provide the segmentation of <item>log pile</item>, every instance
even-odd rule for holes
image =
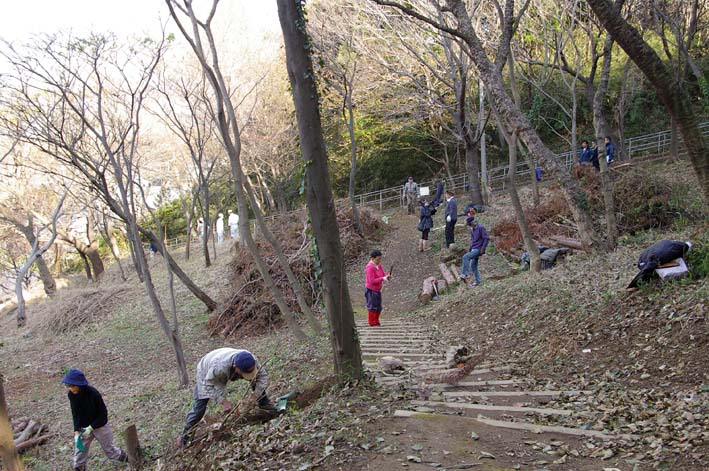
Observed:
[[[439,263],[439,269],[442,279],[437,279],[434,275],[423,280],[421,292],[418,297],[419,301],[424,305],[428,304],[434,297],[439,296],[447,292],[454,285],[455,285],[461,281],[460,274],[458,269],[453,263],[450,267],[445,263]]]
[[[23,418],[12,419],[11,422],[13,433],[13,440],[17,453],[43,443],[50,438],[51,434],[47,432],[44,426],[34,420],[22,417]]]

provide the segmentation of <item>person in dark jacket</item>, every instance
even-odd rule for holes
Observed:
[[[454,231],[457,220],[457,204],[453,194],[451,191],[446,191],[445,195],[447,203],[446,202],[445,219],[446,219],[445,234],[446,248],[449,248],[451,244],[454,244]]]
[[[486,248],[489,242],[489,237],[484,226],[476,222],[474,217],[469,217],[466,221],[466,225],[471,228],[471,240],[469,250],[463,257],[462,262],[462,272],[460,277],[464,280],[472,273],[475,280],[472,286],[477,286],[481,284],[482,280],[478,268],[478,261],[480,256],[485,254]]]
[[[421,231],[421,238],[419,242],[418,251],[421,252],[429,250],[428,243],[429,232],[433,226],[432,216],[436,213],[436,208],[431,205],[426,199],[421,200],[420,217],[420,221],[418,226],[418,230]]]
[[[606,136],[605,139],[605,154],[607,163],[611,163],[614,160],[615,156],[615,147],[613,143],[612,144],[611,136]]]
[[[121,462],[128,462],[127,453],[114,445],[112,429],[108,421],[108,412],[102,397],[98,390],[90,386],[83,373],[76,369],[70,369],[61,381],[68,388],[68,395],[73,419],[74,439],[73,470],[85,471],[90,446],[94,439],[98,440],[107,458]]]
[[[668,240],[662,240],[653,244],[640,254],[637,266],[640,271],[629,284],[627,288],[636,288],[639,283],[644,283],[651,279],[655,271],[659,266],[685,256],[692,246],[691,242],[687,242]]]
[[[582,147],[580,155],[579,162],[582,164],[587,163],[591,163],[592,161],[592,151],[588,144],[588,140],[583,140],[581,143],[581,147]]]

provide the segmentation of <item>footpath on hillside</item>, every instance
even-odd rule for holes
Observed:
[[[618,457],[610,445],[633,444],[639,437],[631,434],[615,435],[593,425],[594,414],[587,409],[594,391],[574,388],[547,378],[535,378],[527,375],[523,366],[496,356],[464,358],[453,356],[450,347],[441,343],[434,318],[429,322],[415,321],[411,312],[422,308],[417,298],[423,279],[438,272],[440,254],[438,249],[421,253],[417,251],[416,217],[396,214],[389,219],[391,230],[379,248],[384,252],[382,262],[388,272],[394,264],[394,280],[384,287],[382,325],[377,327],[367,326],[363,298],[364,273],[350,277],[351,294],[358,314],[357,325],[365,364],[377,383],[391,391],[392,403],[388,405],[384,418],[371,424],[371,447],[366,449],[366,459],[353,463],[352,470],[429,469],[535,470],[591,470],[636,471],[641,469],[633,463],[632,456]],[[460,296],[475,296],[475,289],[461,287]],[[441,230],[431,234],[434,245],[440,247]],[[459,244],[467,244],[458,229]]]

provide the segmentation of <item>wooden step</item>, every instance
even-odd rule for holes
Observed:
[[[424,384],[424,388],[443,389],[458,388],[475,387],[496,386],[517,385],[528,384],[528,381],[511,379],[512,380],[499,380],[477,381],[461,381],[455,384],[443,383],[428,383]],[[408,389],[418,389],[420,385],[413,385]]]
[[[410,403],[417,406],[442,407],[457,409],[488,411],[527,413],[535,413],[545,415],[553,415],[570,416],[574,415],[583,416],[590,416],[589,413],[582,411],[574,411],[565,409],[526,407],[505,406],[478,404],[437,401],[427,401],[415,400]]]
[[[583,394],[590,394],[593,392],[589,390],[571,390],[561,391],[543,390],[541,391],[449,391],[443,392],[442,395],[447,398],[460,397],[505,397],[530,396],[557,397],[562,395],[575,396]]]
[[[585,436],[599,438],[605,440],[614,440],[621,439],[634,440],[640,438],[638,435],[626,434],[611,434],[598,431],[585,429],[559,426],[550,426],[531,423],[503,421],[485,418],[481,416],[475,418],[463,416],[454,416],[457,419],[476,422],[490,426],[527,431],[538,433],[554,433],[578,436]],[[424,413],[406,410],[395,410],[394,417],[408,418],[425,417],[450,418],[453,416],[447,414]]]

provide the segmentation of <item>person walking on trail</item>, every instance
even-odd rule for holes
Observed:
[[[198,236],[200,241],[204,241],[205,240],[204,227],[204,223],[203,218],[199,218],[197,223],[196,230]]]
[[[264,410],[271,411],[275,410],[266,392],[269,381],[267,371],[253,354],[247,350],[230,348],[221,348],[212,351],[201,358],[197,365],[196,372],[196,383],[193,395],[193,405],[191,411],[187,414],[186,423],[182,435],[178,439],[177,446],[181,447],[188,442],[191,429],[204,417],[209,400],[213,400],[221,404],[226,414],[230,412],[235,408],[227,398],[227,382],[242,379],[250,381],[252,393],[247,403],[257,402],[259,407]]]
[[[239,216],[238,214],[232,212],[232,210],[228,210],[228,216],[227,223],[230,229],[230,238],[238,242],[239,240],[239,234],[238,230]]]
[[[73,470],[86,471],[89,449],[94,439],[98,440],[107,458],[121,462],[128,462],[128,456],[126,452],[114,445],[112,428],[108,421],[108,414],[106,406],[99,391],[90,385],[81,371],[77,369],[70,369],[62,379],[62,383],[66,386],[72,414],[74,433]]]
[[[419,194],[418,186],[413,177],[409,176],[407,181],[404,186],[402,192],[402,197],[407,207],[407,214],[411,215],[415,213],[416,202],[418,201],[418,192]]]
[[[462,268],[461,279],[465,280],[472,273],[475,281],[471,286],[477,286],[481,284],[482,280],[478,268],[478,261],[480,256],[485,254],[486,248],[489,242],[489,237],[486,230],[482,225],[477,223],[474,217],[469,217],[466,221],[466,225],[471,228],[471,240],[469,250],[462,258]]]
[[[451,191],[446,191],[445,195],[446,197],[446,204],[445,217],[446,221],[445,232],[445,240],[446,248],[449,248],[455,242],[454,235],[454,231],[457,220],[457,204],[453,194]]]
[[[429,233],[433,226],[432,216],[436,213],[436,208],[432,206],[430,202],[425,199],[421,200],[420,219],[418,229],[421,233],[421,238],[419,241],[418,251],[421,252],[429,250],[428,241]]]
[[[224,222],[223,213],[219,213],[216,222],[217,243],[221,244],[224,240]]]
[[[611,136],[606,136],[604,140],[605,140],[605,152],[606,160],[609,164],[614,161],[615,155],[615,147],[613,143],[612,144]]]
[[[382,309],[382,295],[381,293],[383,282],[390,280],[392,276],[386,273],[381,263],[382,252],[378,250],[373,250],[370,254],[370,260],[365,269],[365,297],[368,314],[368,324],[371,326],[380,326],[380,316]]]

